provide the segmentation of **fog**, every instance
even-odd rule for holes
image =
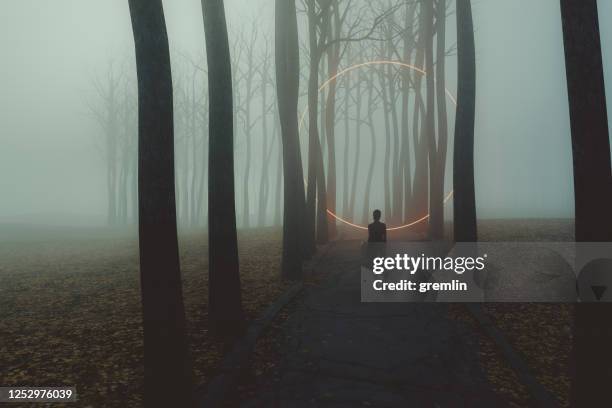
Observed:
[[[22,222],[62,224],[105,224],[107,213],[106,167],[103,150],[103,131],[90,112],[90,104],[97,99],[93,80],[107,76],[109,64],[124,67],[127,76],[134,76],[132,35],[127,0],[3,0],[0,15],[0,91],[0,222]],[[567,95],[559,4],[558,0],[481,0],[473,3],[477,56],[477,99],[475,144],[477,209],[480,218],[537,217],[573,217],[572,166]],[[173,60],[173,75],[188,74],[189,65],[183,56],[188,55],[195,61],[204,61],[204,40],[200,2],[196,0],[168,0],[164,3]],[[273,38],[274,1],[270,0],[225,0],[231,42],[242,31],[249,37],[255,20],[259,31],[257,49],[260,53]],[[599,1],[609,112],[612,105],[612,1]],[[258,135],[253,138],[253,166],[249,191],[253,215],[256,211],[262,148]],[[244,176],[244,134],[236,130],[236,169],[237,209],[240,214],[242,181]],[[275,140],[269,173],[272,190],[266,219],[272,221],[278,140]],[[456,69],[455,54],[447,58],[447,88],[454,94],[456,89]],[[454,16],[449,16],[447,45],[454,44]],[[342,163],[338,160],[338,209],[342,199]],[[382,188],[376,187],[371,206],[382,206]],[[301,85],[305,89],[308,66],[307,55],[302,53],[303,76]],[[344,129],[337,124],[338,153],[342,150]],[[177,147],[177,169],[184,161],[181,148]],[[451,137],[454,115],[449,104]],[[299,109],[304,110],[307,101],[303,97]],[[447,191],[452,178],[447,170]],[[368,150],[366,137],[361,150]],[[253,110],[261,109],[256,99]],[[358,198],[364,186],[358,186]],[[301,41],[307,40],[303,29]],[[275,94],[269,89],[270,101]]]

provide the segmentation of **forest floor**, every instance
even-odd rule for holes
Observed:
[[[142,405],[143,352],[138,254],[138,246],[135,232],[88,229],[37,228],[13,226],[2,226],[0,240],[0,385],[5,386],[76,386],[80,407],[138,407]],[[181,268],[183,275],[185,305],[196,380],[201,384],[207,382],[223,356],[223,344],[207,336],[208,264],[206,235],[201,231],[180,235]],[[243,305],[248,320],[254,318],[288,286],[279,279],[281,233],[279,229],[259,229],[238,233]]]
[[[90,229],[31,228],[1,226],[0,236],[0,385],[76,385],[81,407],[141,407],[142,383],[142,333],[138,267],[138,246],[135,232]],[[571,321],[573,306],[561,304],[485,304],[486,311],[525,360],[538,380],[558,398],[562,406],[566,405],[569,391],[568,358],[571,345]],[[180,248],[189,335],[197,382],[203,385],[212,377],[223,355],[223,345],[207,336],[207,250],[205,234],[200,231],[180,235]],[[289,286],[278,278],[281,243],[279,229],[241,231],[239,249],[244,308],[249,319],[254,318]],[[461,330],[471,331],[478,344],[465,346],[477,357],[484,376],[496,392],[515,406],[528,406],[526,391],[494,346],[462,306],[448,307],[448,318],[466,325]],[[489,241],[564,241],[572,239],[571,221],[566,220],[483,221],[480,227],[481,240]],[[248,383],[256,384],[276,370],[281,362],[280,346],[286,333],[285,326],[299,306],[301,297],[282,311],[269,332],[259,342],[256,350],[254,369]],[[331,269],[325,268],[308,286],[323,286]],[[244,386],[242,396],[249,399],[255,390]]]

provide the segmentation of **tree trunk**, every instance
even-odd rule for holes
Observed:
[[[135,44],[138,83],[139,117],[138,121],[139,143],[139,242],[144,338],[144,362],[145,366],[144,383],[144,405],[148,407],[195,406],[193,398],[193,380],[187,340],[178,250],[174,180],[173,101],[169,48],[162,4],[161,0],[128,0]]]
[[[453,173],[454,240],[458,242],[475,242],[477,238],[477,231],[474,176],[474,135],[476,84],[475,49],[471,4],[469,0],[457,0],[456,10],[457,26],[458,89],[454,146]]]
[[[413,144],[415,151],[415,170],[413,184],[413,204],[410,212],[411,216],[409,221],[414,221],[424,216],[428,213],[428,189],[429,185],[428,168],[428,158],[426,120],[425,121],[426,111],[423,97],[422,86],[423,74],[415,71],[415,102],[413,124]],[[424,70],[425,46],[425,37],[423,33],[425,22],[424,18],[425,14],[421,8],[419,17],[419,36],[415,61],[415,65]],[[421,222],[413,227],[413,230],[424,234],[427,229],[428,222]]]
[[[352,181],[350,190],[349,211],[351,219],[355,217],[355,207],[356,201],[357,181],[359,176],[361,148],[361,116],[362,98],[361,87],[362,73],[358,71],[355,85],[356,93],[356,97],[355,112],[356,116],[355,125],[355,159],[353,165],[353,170]]]
[[[363,220],[364,223],[368,223],[370,218],[370,214],[372,210],[369,206],[370,200],[370,194],[373,177],[377,149],[376,136],[376,129],[373,116],[374,102],[374,72],[372,72],[368,85],[368,124],[370,131],[371,142],[370,163],[367,178],[364,197]]]
[[[261,89],[262,97],[262,118],[262,136],[263,140],[262,147],[262,170],[260,182],[259,201],[258,226],[264,226],[266,222],[266,212],[267,208],[269,184],[268,177],[268,171],[269,161],[267,160],[269,139],[267,116],[268,112],[267,83],[268,68],[269,61],[265,59],[263,65],[261,82],[262,90]]]
[[[234,178],[233,115],[232,85],[231,64],[223,0],[202,0],[208,69],[209,109],[209,287],[209,319],[212,332],[224,337],[234,337],[242,331],[244,322],[241,300],[236,224]]]
[[[288,279],[300,279],[302,275],[302,260],[306,251],[303,246],[305,206],[304,186],[299,139],[298,118],[297,106],[299,93],[299,43],[295,0],[275,0],[275,55],[277,95],[279,115],[281,127],[284,190],[283,241],[281,272],[282,277]]]
[[[192,99],[191,108],[191,122],[192,158],[191,156],[192,164],[191,184],[190,219],[190,227],[196,227],[198,222],[197,217],[197,199],[198,195],[197,186],[198,163],[197,156],[197,126],[196,122],[197,108],[196,90],[195,81],[197,71],[194,69],[192,80],[191,99]]]
[[[599,241],[612,241],[612,218],[610,211],[612,204],[612,185],[608,123],[597,6],[596,0],[560,0],[563,31],[572,140],[575,206],[575,227],[576,241],[582,242]],[[610,331],[612,304],[581,303],[576,305],[574,317],[573,370],[572,376],[571,405],[577,407],[601,405],[608,397],[611,378],[610,363],[612,359],[612,335]]]
[[[412,174],[410,154],[409,112],[410,78],[410,69],[403,68],[401,77],[402,85],[401,91],[402,99],[401,124],[401,135],[402,147],[400,159],[400,170],[402,174],[399,182],[403,182],[402,189],[404,195],[400,199],[400,208],[398,212],[399,217],[397,221],[407,219],[409,215],[408,208],[412,203]],[[406,10],[404,28],[407,32],[403,36],[403,62],[409,65],[411,61],[412,45],[412,30],[408,30],[412,25],[416,9],[416,2],[410,8]],[[401,204],[403,198],[403,206]]]
[[[326,129],[328,165],[327,172],[327,208],[336,213],[336,168],[335,145],[335,116],[336,96],[337,82],[334,80],[329,84],[328,89],[325,116],[325,125]],[[332,47],[333,52],[328,53],[328,71],[330,78],[337,74],[339,59],[339,52],[335,53],[334,47]],[[336,223],[334,218],[329,215],[328,220],[330,236],[334,237],[336,234]]]
[[[316,228],[317,172],[317,152],[316,145],[318,144],[319,136],[317,119],[318,111],[318,83],[319,63],[320,59],[318,46],[317,33],[317,19],[315,7],[315,0],[307,0],[307,7],[309,34],[310,56],[310,67],[308,85],[308,131],[309,135],[308,150],[308,167],[306,201],[306,227],[304,241],[306,252],[310,257],[316,250],[315,240]]]
[[[351,135],[350,134],[350,90],[350,79],[351,73],[349,72],[344,75],[345,92],[344,99],[345,104],[344,113],[345,140],[343,152],[343,209],[342,213],[344,217],[348,217],[350,208],[349,201],[349,151]]]
[[[327,99],[325,107],[325,125],[328,150],[327,187],[327,208],[336,213],[337,192],[336,189],[337,184],[336,173],[335,127],[336,111],[337,80],[333,80],[328,86]],[[336,43],[328,49],[327,55],[328,71],[329,78],[334,78],[337,74],[340,61],[340,43]],[[338,6],[338,2],[334,0],[333,19],[333,23],[329,30],[335,39],[340,38],[341,34],[340,29],[341,24]],[[330,215],[328,219],[329,235],[333,238],[336,234],[336,220]]]
[[[253,53],[254,51],[252,45],[249,49],[247,58],[248,68],[248,74],[246,80],[245,110],[245,128],[246,150],[246,157],[244,170],[243,191],[243,211],[243,228],[250,228],[250,213],[249,190],[250,185],[249,181],[251,169],[251,132],[252,128],[251,121],[251,100],[253,96],[254,57]]]
[[[391,209],[392,213],[386,215],[387,219],[397,223],[401,218],[401,201],[403,197],[403,184],[401,179],[400,162],[399,126],[398,119],[397,105],[396,84],[395,82],[396,68],[391,64],[387,65],[389,94],[389,108],[391,123],[393,149],[392,150],[391,166],[392,170],[390,175],[391,179]],[[392,33],[390,31],[388,43],[388,59],[392,59],[392,48],[393,46],[391,37]]]
[[[384,175],[383,179],[384,185],[384,191],[385,213],[383,218],[390,218],[392,215],[392,196],[390,174],[390,166],[391,162],[390,158],[391,150],[391,136],[390,121],[388,92],[384,70],[380,74],[381,95],[382,99],[381,101],[383,108],[383,117],[385,133],[385,156],[383,165]]]
[[[279,122],[277,119],[273,128],[273,137],[276,141],[277,136],[279,138],[278,143],[278,153],[276,175],[276,183],[275,196],[274,203],[275,201],[274,220],[274,226],[281,226],[281,204],[282,182],[283,177],[282,158],[282,143],[281,136],[278,132]]]
[[[446,156],[448,132],[445,81],[445,61],[446,49],[445,45],[446,27],[446,0],[438,0],[437,5],[437,37],[435,74],[436,76],[435,84],[438,119],[438,130],[437,143],[435,137],[430,138],[430,234],[432,239],[439,240],[444,238],[444,187]],[[434,74],[433,65],[427,70],[431,71],[430,78]]]

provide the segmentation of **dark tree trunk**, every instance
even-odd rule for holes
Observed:
[[[574,175],[576,226],[576,240],[581,241],[612,241],[611,208],[612,201],[610,159],[610,147],[608,133],[608,124],[598,20],[597,5],[595,0],[561,0],[561,7],[563,24],[567,79],[571,121]]]
[[[612,241],[612,188],[609,135],[597,5],[596,0],[560,0],[561,7],[572,139],[575,205],[575,227],[576,241],[584,242],[595,241]],[[571,397],[571,404],[576,407],[599,406],[609,398],[609,386],[612,376],[610,365],[612,358],[612,335],[610,330],[612,311],[610,303],[594,304],[582,303],[576,305],[574,318],[573,369]]]
[[[387,65],[389,94],[389,109],[391,121],[392,139],[393,147],[391,167],[392,168],[391,175],[391,195],[392,202],[391,206],[392,214],[387,214],[387,219],[397,223],[401,218],[401,205],[403,194],[402,171],[400,171],[400,151],[401,153],[399,138],[399,119],[397,109],[397,94],[396,73],[397,69],[392,64]],[[387,59],[392,59],[392,46],[391,40],[392,33],[389,33],[388,55]]]
[[[428,147],[429,169],[429,195],[430,199],[429,206],[429,238],[434,239],[439,239],[439,215],[436,203],[432,203],[432,187],[435,183],[436,175],[437,152],[436,145],[435,112],[435,77],[434,54],[433,42],[434,30],[434,8],[433,1],[426,1],[423,3],[424,23],[422,33],[424,40],[425,55],[426,87],[426,91],[425,128],[426,138],[424,142]]]
[[[349,72],[344,75],[345,92],[344,93],[344,129],[345,133],[343,155],[343,208],[342,213],[344,217],[349,216],[349,156],[350,138],[351,140],[350,131],[350,86],[351,82],[350,79],[351,73]]]
[[[263,227],[266,223],[266,213],[269,194],[269,181],[268,172],[269,160],[267,160],[267,156],[271,156],[268,150],[269,140],[267,116],[268,112],[267,85],[268,84],[267,77],[269,69],[269,61],[266,52],[266,57],[263,62],[263,68],[261,71],[262,79],[261,77],[262,109],[262,136],[263,140],[262,151],[262,170],[260,182],[259,201],[258,225]]]
[[[278,152],[276,174],[276,183],[275,196],[274,203],[275,201],[274,220],[274,226],[281,226],[281,200],[282,186],[283,170],[282,165],[283,161],[282,150],[282,140],[279,140],[281,136],[278,131],[279,124],[277,119],[273,129],[273,139],[279,138],[278,143]]]
[[[208,69],[209,107],[209,285],[209,319],[212,332],[223,337],[234,337],[242,331],[244,321],[242,308],[238,257],[236,223],[234,177],[233,112],[231,64],[223,0],[202,0]]]
[[[197,155],[197,126],[196,122],[197,114],[197,105],[195,81],[197,72],[194,68],[192,79],[191,100],[191,122],[192,158],[191,190],[190,213],[190,227],[196,227],[198,222],[197,217],[197,199],[198,195],[197,186],[198,164]]]
[[[305,197],[299,138],[297,103],[299,94],[299,43],[295,0],[275,0],[275,54],[277,94],[283,154],[284,190],[283,243],[281,273],[284,278],[291,279],[298,279],[302,277],[302,261],[305,251],[303,246],[304,230]]]
[[[384,218],[390,218],[392,215],[392,196],[390,174],[391,156],[391,136],[390,121],[389,104],[387,82],[385,76],[386,74],[384,68],[380,74],[381,99],[382,98],[381,102],[383,107],[383,115],[385,134],[385,153],[383,167],[384,174],[383,178],[384,186],[384,199],[385,211]]]
[[[326,3],[325,9],[318,13],[315,6],[316,0],[308,0],[307,7],[309,34],[310,56],[310,72],[308,84],[309,147],[308,158],[308,173],[306,207],[307,227],[305,237],[305,243],[308,254],[313,254],[316,250],[315,241],[322,244],[327,242],[328,236],[326,184],[323,163],[317,116],[319,111],[318,100],[318,88],[319,66],[322,55],[322,45],[327,35],[326,31],[318,33],[319,19],[319,13],[321,13],[321,26],[325,28],[329,27],[328,21],[330,17],[330,3]]]
[[[428,168],[428,158],[426,122],[425,118],[426,112],[423,96],[422,88],[423,74],[415,71],[415,101],[413,125],[413,144],[415,151],[415,167],[413,185],[413,204],[411,208],[409,221],[413,221],[422,217],[428,213],[428,189],[429,185]],[[425,37],[423,33],[425,13],[423,11],[423,5],[421,2],[421,7],[419,19],[418,38],[417,50],[415,58],[415,65],[424,70],[425,46]],[[423,234],[427,229],[428,222],[422,222],[414,226],[413,230]]]
[[[437,134],[437,143],[435,137],[430,137],[430,236],[434,239],[439,240],[444,238],[444,183],[448,132],[445,84],[445,61],[446,51],[445,47],[446,25],[446,0],[438,0],[436,12],[436,28],[437,33],[436,60],[435,71],[436,79],[435,84],[438,120]],[[433,65],[429,70],[433,77]]]
[[[328,87],[327,100],[325,114],[325,124],[328,149],[328,172],[326,196],[327,196],[327,208],[335,213],[337,210],[337,180],[336,157],[335,134],[336,108],[337,86],[337,80],[333,80]],[[329,47],[327,52],[328,72],[329,78],[336,76],[340,62],[341,52],[341,43],[339,42]],[[338,0],[333,0],[333,24],[330,22],[329,32],[333,39],[339,39],[342,35],[341,31],[342,21],[340,17],[339,3]],[[329,215],[328,220],[329,234],[332,238],[336,236],[336,219]]]
[[[139,239],[144,338],[145,390],[144,405],[148,407],[193,406],[193,381],[187,341],[177,237],[174,175],[173,104],[172,83],[168,42],[162,4],[161,0],[128,0],[134,37],[138,80],[139,184]]]
[[[457,108],[454,141],[453,176],[454,240],[458,242],[473,242],[477,240],[477,233],[474,176],[474,132],[476,85],[475,48],[472,15],[470,0],[457,0],[456,6],[457,30],[458,80]]]
[[[374,210],[369,207],[370,201],[370,195],[377,150],[376,135],[376,129],[373,116],[374,104],[374,73],[372,70],[368,83],[368,112],[367,116],[370,133],[371,142],[370,161],[367,178],[364,196],[363,221],[365,223],[369,223],[370,213]]]
[[[319,140],[318,122],[317,118],[318,110],[318,82],[319,64],[320,60],[318,47],[317,32],[317,17],[315,7],[315,0],[309,0],[307,3],[307,9],[309,32],[310,58],[310,67],[308,85],[308,167],[306,201],[306,226],[305,235],[303,238],[307,255],[312,255],[316,250],[315,240],[316,226],[317,174],[317,151],[316,146]]]
[[[246,157],[244,170],[242,206],[243,208],[242,212],[243,220],[242,226],[245,228],[250,228],[250,203],[249,194],[251,166],[251,132],[253,127],[251,123],[251,101],[253,97],[253,84],[255,72],[254,51],[252,42],[248,48],[247,62],[248,68],[246,80],[246,93],[244,102],[245,120]]]
[[[362,96],[361,86],[362,74],[359,70],[356,75],[356,81],[354,86],[356,91],[355,112],[356,116],[354,137],[355,139],[355,159],[353,163],[353,172],[351,186],[350,190],[349,211],[352,220],[355,216],[356,195],[357,187],[357,183],[359,176],[361,148],[361,129],[362,125],[361,118]]]
[[[401,90],[402,100],[401,123],[401,132],[402,148],[400,160],[400,164],[402,175],[400,178],[403,183],[402,189],[404,194],[403,199],[403,205],[399,210],[400,220],[406,220],[409,216],[408,208],[412,203],[412,175],[410,153],[409,111],[410,79],[410,69],[403,68],[401,76],[402,86]],[[413,38],[412,30],[409,30],[413,22],[417,4],[415,3],[406,10],[404,28],[407,32],[403,36],[403,61],[410,65],[411,59]]]
[[[327,208],[335,213],[337,196],[336,191],[336,165],[335,132],[335,117],[336,105],[337,81],[335,80],[329,84],[325,109],[325,131],[327,142],[328,170],[327,177]],[[339,43],[329,48],[327,55],[328,69],[328,73],[330,78],[337,74],[340,57],[340,46]],[[336,235],[336,222],[334,218],[329,215],[328,219],[329,233],[332,238]],[[333,15],[337,17],[338,11],[336,7]],[[341,33],[336,32],[336,39]],[[336,20],[336,31],[338,23]]]
[[[317,216],[316,239],[317,244],[324,244],[328,242],[329,238],[328,216],[327,211],[327,196],[325,174],[320,140],[318,138],[315,145],[316,153],[316,162],[315,162],[317,174],[316,178],[317,192]]]

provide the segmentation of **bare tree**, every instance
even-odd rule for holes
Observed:
[[[242,108],[244,116],[244,135],[246,143],[245,161],[243,181],[242,211],[243,221],[243,227],[250,228],[250,205],[249,194],[251,166],[251,157],[253,130],[256,122],[252,120],[252,103],[255,95],[256,87],[255,80],[258,69],[257,62],[255,56],[255,45],[257,41],[258,31],[254,24],[253,30],[249,38],[245,43],[246,49],[246,65],[244,74],[245,88],[244,102]]]
[[[145,385],[144,403],[147,407],[194,406],[192,372],[188,349],[178,250],[174,182],[173,105],[172,82],[168,41],[162,4],[161,0],[128,0],[135,44],[138,83],[139,117],[138,121],[139,149],[139,240],[144,337]]]
[[[117,204],[119,184],[121,145],[121,116],[123,112],[121,90],[124,74],[117,72],[112,61],[108,67],[106,79],[94,78],[93,83],[98,101],[87,101],[90,112],[103,130],[104,136],[104,142],[103,153],[106,166],[107,210],[107,225],[116,225],[119,220],[118,208]]]

